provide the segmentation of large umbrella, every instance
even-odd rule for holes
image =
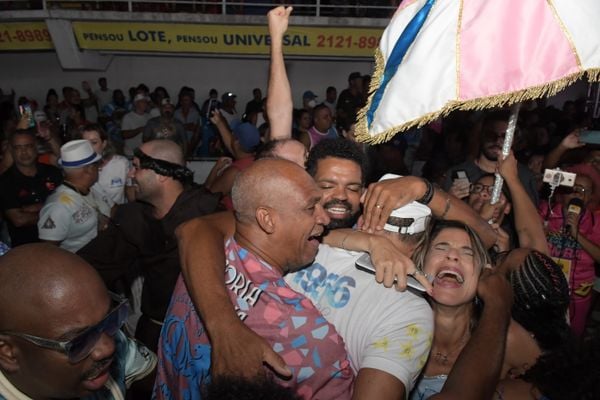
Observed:
[[[375,56],[376,62],[369,101],[360,113],[356,129],[358,140],[370,143],[383,143],[399,132],[428,123],[455,110],[481,109],[506,105],[554,94],[586,75],[590,81],[599,81],[600,75],[600,0],[404,0],[384,32]],[[507,155],[513,136],[508,132],[503,152]],[[514,107],[509,129],[516,121],[518,107]]]

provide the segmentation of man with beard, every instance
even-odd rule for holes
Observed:
[[[175,107],[168,98],[161,99],[160,116],[150,119],[145,126],[142,140],[144,143],[156,139],[168,139],[175,142],[181,146],[184,154],[187,154],[187,138],[185,129],[182,123],[174,118]]]
[[[185,162],[181,148],[172,141],[155,140],[145,143],[136,150],[129,175],[135,187],[137,201],[119,206],[107,229],[77,253],[97,269],[109,288],[128,280],[139,268],[144,279],[141,303],[142,314],[137,325],[136,337],[152,350],[156,349],[163,321],[180,269],[174,230],[182,222],[212,212],[217,208],[218,197],[208,193],[201,187],[187,187],[192,177],[192,172],[185,167]]]
[[[127,317],[127,302],[108,293],[101,279],[91,266],[80,258],[66,251],[47,244],[26,244],[0,257],[0,400],[39,399],[71,399],[75,398],[113,400],[125,398],[125,391],[132,383],[146,377],[148,381],[152,380],[157,357],[143,346],[126,337],[120,329]]]
[[[502,148],[508,124],[509,115],[508,111],[492,111],[484,117],[481,130],[480,139],[480,148],[478,157],[473,160],[468,160],[461,164],[452,167],[447,171],[444,189],[461,199],[469,195],[469,189],[468,185],[461,186],[461,181],[457,179],[456,172],[461,171],[465,172],[470,183],[474,183],[483,175],[487,173],[494,173]],[[528,169],[526,165],[518,164],[518,174],[521,181],[532,201],[537,207],[538,201],[538,196],[534,174]]]

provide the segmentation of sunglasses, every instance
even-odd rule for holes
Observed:
[[[126,321],[129,309],[127,299],[111,293],[111,297],[115,305],[102,321],[94,326],[88,328],[74,338],[68,341],[58,341],[39,337],[27,334],[7,331],[0,332],[2,334],[20,338],[40,347],[57,351],[66,354],[70,363],[76,364],[84,359],[89,355],[100,338],[105,333],[113,337]]]

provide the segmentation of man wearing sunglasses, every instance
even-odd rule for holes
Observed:
[[[156,365],[155,355],[126,336],[120,329],[126,319],[128,308],[126,300],[110,295],[96,271],[82,259],[62,249],[46,244],[29,244],[10,251],[0,258],[0,400],[53,398],[58,399],[76,398],[95,399],[124,399],[126,388],[134,382],[144,378],[151,379]]]

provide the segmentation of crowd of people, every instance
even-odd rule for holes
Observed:
[[[85,99],[76,88],[64,87],[62,101],[52,89],[43,108],[30,99],[7,96],[2,109],[3,140],[0,182],[0,206],[5,227],[0,255],[0,399],[84,398],[107,399],[260,399],[600,399],[600,356],[596,299],[600,286],[596,273],[600,253],[600,148],[582,141],[581,131],[595,125],[584,100],[568,101],[558,110],[541,101],[524,103],[511,152],[505,158],[500,154],[509,116],[508,110],[458,111],[427,126],[399,134],[387,143],[370,146],[355,142],[354,123],[369,94],[369,77],[354,71],[343,92],[328,86],[324,99],[306,90],[301,107],[295,110],[284,62],[283,41],[292,7],[277,7],[268,13],[271,56],[267,97],[257,87],[242,113],[238,111],[235,93],[210,90],[207,100],[197,104],[194,89],[184,86],[173,100],[164,88],[133,87],[127,96],[100,77],[97,92],[84,83]],[[194,182],[186,156],[220,155],[205,182]],[[490,204],[496,174],[505,179],[498,202]]]

